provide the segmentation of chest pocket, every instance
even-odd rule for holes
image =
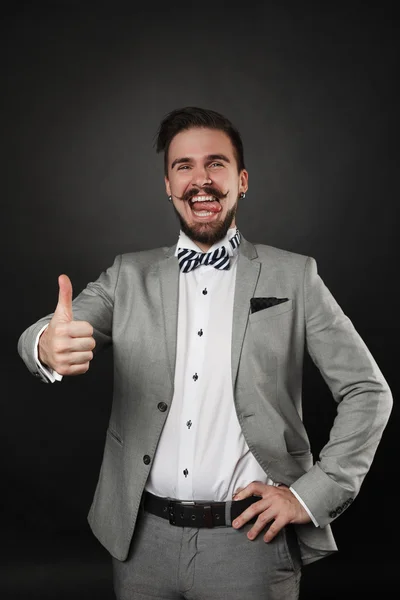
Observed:
[[[293,310],[293,302],[290,298],[289,300],[268,308],[263,309],[249,315],[249,323],[253,323],[269,319],[276,316]]]
[[[249,315],[248,325],[243,352],[254,378],[264,377],[264,373],[270,373],[276,371],[278,365],[284,365],[288,361],[293,348],[293,301],[289,300],[279,304],[256,312]]]

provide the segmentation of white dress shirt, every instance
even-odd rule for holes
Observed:
[[[203,265],[187,273],[180,272],[177,347],[173,401],[160,438],[145,489],[158,496],[190,501],[230,501],[236,491],[254,481],[275,485],[259,464],[249,449],[242,432],[236,413],[233,394],[231,367],[231,348],[234,294],[238,253],[238,249],[233,249],[228,240],[236,234],[236,228],[231,228],[224,239],[211,247],[210,252],[224,245],[231,256],[230,270],[217,270],[213,265]],[[199,247],[181,231],[176,251],[179,247],[200,251]],[[45,368],[38,359],[36,343],[35,351],[38,366],[52,382],[63,378],[56,372]],[[318,524],[299,496],[291,489],[307,511],[316,527]],[[38,333],[38,340],[44,328]]]
[[[272,483],[250,451],[244,438],[237,416],[234,403],[231,368],[231,346],[233,306],[238,250],[233,250],[228,241],[236,232],[236,228],[231,228],[224,239],[210,248],[210,252],[224,245],[232,257],[229,271],[219,270],[210,265],[203,265],[187,273],[180,272],[177,347],[173,401],[156,451],[146,489],[159,496],[189,500],[230,501],[235,491],[254,480]],[[200,251],[198,246],[181,231],[177,248],[185,248]]]

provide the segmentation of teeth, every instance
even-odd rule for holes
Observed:
[[[211,211],[193,211],[196,216],[200,216],[201,217],[205,216],[209,216],[213,214]]]
[[[214,197],[212,196],[196,196],[191,199],[191,203],[202,202],[210,201],[214,201]]]

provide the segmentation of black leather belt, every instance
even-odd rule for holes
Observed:
[[[168,520],[173,525],[198,528],[205,527],[226,526],[226,502],[215,502],[193,503],[169,499],[156,496],[148,492],[144,492],[144,497],[143,506],[145,511]],[[232,501],[230,510],[231,522],[252,504],[261,499],[259,496],[252,496],[242,500]],[[255,523],[256,517],[248,522]]]

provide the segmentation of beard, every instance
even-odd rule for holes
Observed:
[[[237,202],[227,213],[223,221],[207,223],[197,223],[190,225],[187,223],[174,206],[173,207],[180,224],[182,230],[192,241],[211,246],[220,241],[225,237],[235,217],[237,208]]]
[[[193,242],[211,246],[220,241],[225,237],[236,215],[238,200],[235,205],[228,211],[223,221],[217,222],[188,224],[177,210],[173,204],[173,208],[180,223],[181,229]],[[213,196],[220,201],[226,198],[229,193],[224,194],[215,187],[204,186],[201,191]],[[199,193],[199,189],[192,189],[187,192],[179,199],[186,202],[190,202],[191,198]]]

